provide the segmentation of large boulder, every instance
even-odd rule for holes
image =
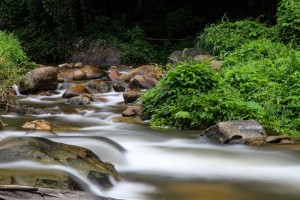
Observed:
[[[9,137],[0,141],[0,152],[1,162],[8,162],[28,160],[51,166],[52,165],[62,165],[71,167],[78,171],[81,174],[86,177],[91,181],[98,185],[106,188],[112,186],[110,176],[116,180],[120,180],[121,176],[114,168],[112,164],[101,161],[92,151],[81,147],[54,142],[44,138],[32,137]],[[17,173],[14,169],[12,172],[1,173],[0,185],[9,185],[13,184],[29,186],[63,189],[80,189],[80,186],[69,177],[61,174],[57,175],[50,172],[50,173],[39,171],[29,173],[24,170]]]
[[[181,51],[178,50],[173,52],[169,55],[167,60],[169,64],[170,63],[174,63],[181,62],[189,58],[192,58],[198,55],[199,53],[199,51],[195,48],[187,48]]]
[[[100,66],[106,68],[110,66],[117,65],[121,64],[121,52],[118,48],[113,47],[104,40],[100,39],[96,39],[98,40],[91,41],[83,40],[76,44],[77,49],[74,49],[74,53],[72,54],[68,60],[70,62],[82,62],[88,65]]]
[[[102,68],[90,66],[86,66],[81,69],[85,74],[86,75],[86,79],[98,79],[107,78],[107,74]]]
[[[87,78],[85,72],[81,69],[66,69],[59,71],[58,75],[57,78],[58,76],[58,81],[60,82],[74,80],[85,80]]]
[[[255,145],[264,143],[267,137],[266,133],[264,129],[257,121],[253,120],[232,120],[234,121],[229,121],[221,122],[207,129],[199,135],[204,136],[205,136],[213,139],[221,143],[226,144],[246,144]]]
[[[26,94],[30,92],[34,92],[42,90],[53,90],[57,89],[58,83],[57,75],[58,71],[58,69],[54,67],[40,67],[35,69],[28,72],[22,79],[20,83],[20,87],[19,89],[21,94]]]
[[[156,65],[145,65],[141,66],[132,70],[126,74],[124,74],[118,79],[125,80],[123,81],[128,82],[137,75],[141,75],[141,76],[149,78],[153,78],[159,80],[162,72],[161,71]]]
[[[66,91],[63,93],[62,97],[65,98],[69,98],[81,95],[82,94],[90,94],[89,90],[87,89],[85,85],[76,85],[70,88]]]
[[[130,81],[128,85],[131,90],[144,89],[149,89],[155,87],[155,86],[158,82],[158,80],[154,78],[144,77],[140,75],[137,75],[133,77]]]

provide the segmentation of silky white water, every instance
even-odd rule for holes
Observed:
[[[113,189],[102,191],[84,187],[83,188],[94,193],[115,198],[126,199],[181,199],[185,197],[189,199],[271,199],[296,199],[300,194],[300,146],[297,142],[293,145],[280,147],[272,145],[261,147],[252,147],[241,145],[221,145],[215,144],[203,138],[197,138],[197,131],[189,131],[166,129],[158,129],[150,128],[147,123],[135,124],[116,124],[112,122],[112,116],[119,116],[126,107],[123,103],[122,93],[111,92],[100,96],[107,99],[107,103],[95,102],[87,106],[81,106],[67,105],[59,95],[48,97],[34,97],[20,96],[20,102],[50,108],[59,108],[63,113],[52,115],[22,115],[10,114],[1,116],[1,120],[8,125],[0,133],[0,139],[9,136],[40,136],[48,138],[56,142],[71,144],[84,147],[90,149],[104,161],[113,163],[118,171],[125,176],[125,180],[114,184]],[[20,127],[24,122],[31,121],[36,119],[44,119],[51,122],[53,126],[53,131],[58,135],[44,134],[38,131],[28,132]],[[64,168],[44,166],[36,163],[29,163],[26,168],[44,168],[49,171],[56,169],[73,174],[78,174],[71,170]],[[7,163],[0,165],[0,171],[3,165],[17,168],[15,164]],[[83,183],[89,185],[89,181]]]

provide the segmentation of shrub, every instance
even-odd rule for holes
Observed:
[[[0,31],[0,77],[1,97],[5,91],[6,87],[10,86],[15,83],[17,83],[20,79],[22,74],[26,72],[31,66],[32,64],[29,63],[27,58],[21,47],[21,46],[18,40],[11,34],[4,32]]]
[[[202,50],[204,50],[213,55],[217,56],[221,56],[223,59],[228,53],[232,52],[236,49],[241,45],[260,38],[272,38],[275,36],[275,32],[273,28],[269,28],[265,25],[261,23],[249,19],[241,20],[243,21],[229,22],[227,18],[223,18],[221,22],[217,24],[212,24],[206,27],[202,33],[196,38],[197,47]]]
[[[277,11],[277,24],[276,26],[280,40],[286,43],[292,43],[293,46],[299,48],[300,42],[300,22],[299,18],[300,14],[300,1],[296,0],[281,0],[278,6]]]

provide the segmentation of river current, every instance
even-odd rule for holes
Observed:
[[[252,200],[256,199],[273,200],[287,200],[300,199],[300,146],[298,141],[291,145],[267,145],[260,147],[253,147],[242,145],[220,145],[202,138],[198,138],[198,131],[191,131],[170,129],[150,128],[148,122],[137,124],[112,123],[113,116],[121,116],[122,111],[127,108],[123,101],[122,93],[112,92],[98,95],[108,102],[93,102],[89,105],[83,106],[67,105],[65,99],[61,99],[62,90],[58,90],[59,94],[51,96],[28,96],[18,95],[18,103],[44,108],[61,110],[62,114],[28,115],[7,114],[0,116],[1,120],[7,125],[0,133],[0,139],[10,136],[21,136],[25,135],[46,137],[54,141],[85,147],[91,150],[99,156],[101,160],[113,163],[118,171],[125,177],[124,181],[114,183],[113,189],[105,190],[97,188],[73,169],[61,166],[49,166],[27,161],[12,163],[5,163],[0,165],[0,170],[26,170],[30,173],[36,170],[42,170],[54,173],[68,173],[78,181],[84,189],[93,193],[114,198],[133,200],[180,200],[184,199],[191,200],[201,199],[208,200]],[[52,123],[54,131],[59,136],[55,137],[36,131],[26,134],[27,130],[20,128],[24,123],[38,119],[44,119]]]

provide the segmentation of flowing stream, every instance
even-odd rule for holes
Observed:
[[[299,141],[291,145],[266,145],[262,147],[252,147],[241,145],[219,145],[205,139],[197,137],[198,131],[190,131],[167,129],[150,128],[147,122],[139,124],[117,124],[112,122],[113,116],[119,116],[126,107],[123,102],[122,93],[112,92],[98,95],[108,100],[107,102],[94,102],[87,106],[66,105],[66,100],[61,98],[62,90],[58,90],[59,94],[51,96],[18,96],[20,104],[32,105],[44,108],[59,109],[63,114],[43,115],[23,115],[9,114],[1,116],[1,120],[7,125],[0,133],[0,139],[10,136],[23,136],[28,132],[20,127],[25,123],[37,119],[44,119],[51,122],[58,136],[56,137],[36,131],[31,132],[26,135],[46,137],[54,141],[85,147],[92,150],[104,161],[112,162],[120,173],[125,177],[124,181],[115,183],[112,189],[104,191],[96,187],[71,168],[59,166],[49,166],[27,161],[0,164],[0,170],[11,170],[15,173],[19,170],[26,170],[30,173],[39,170],[44,170],[54,173],[67,173],[76,179],[85,190],[101,195],[115,198],[133,200],[155,200],[159,199],[170,200],[196,200],[200,199],[217,200],[221,199],[242,200],[265,199],[263,200],[299,199],[300,193],[300,148]]]

